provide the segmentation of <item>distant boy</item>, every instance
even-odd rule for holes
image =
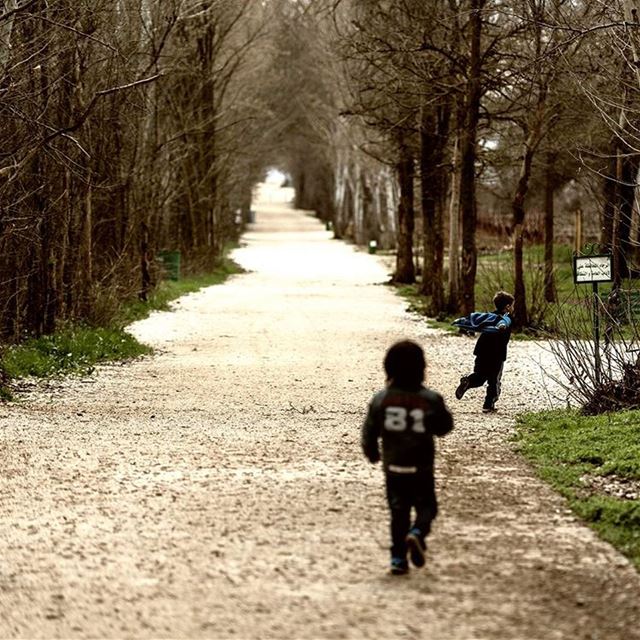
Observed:
[[[438,510],[434,481],[435,435],[442,436],[453,428],[453,420],[440,394],[423,386],[426,365],[423,350],[415,342],[404,341],[394,344],[388,351],[383,362],[387,378],[387,387],[375,395],[370,402],[366,419],[362,428],[362,446],[365,455],[372,464],[381,460],[378,439],[382,439],[382,456],[386,482],[386,494],[391,517],[391,573],[398,575],[408,573],[407,553],[415,567],[424,567],[426,546],[425,541]],[[411,522],[412,508],[415,509],[415,519]]]
[[[511,335],[511,319],[509,315],[513,310],[514,297],[509,293],[499,290],[492,299],[496,310],[492,313],[473,313],[466,317],[457,319],[453,324],[466,331],[481,332],[474,349],[475,361],[473,373],[461,377],[460,383],[455,392],[456,399],[460,400],[468,389],[481,386],[487,383],[487,389],[482,411],[488,413],[496,411],[495,405],[500,395],[502,371],[507,355],[507,348]]]

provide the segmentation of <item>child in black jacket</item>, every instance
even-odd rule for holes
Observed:
[[[473,373],[461,377],[460,383],[455,392],[456,398],[460,400],[468,389],[481,386],[487,383],[486,394],[482,409],[485,414],[496,411],[495,404],[499,397],[501,380],[503,368],[507,355],[507,347],[511,334],[511,322],[509,316],[513,309],[514,297],[505,291],[499,291],[494,295],[495,315],[499,318],[494,328],[476,329],[481,332],[474,349],[475,361]]]
[[[425,565],[426,537],[430,532],[431,524],[438,512],[434,481],[434,462],[435,452],[434,435],[443,436],[453,428],[453,420],[440,394],[423,386],[426,365],[423,350],[415,342],[403,341],[395,344],[389,349],[384,360],[384,366],[387,377],[387,387],[372,398],[362,430],[362,445],[364,453],[371,463],[380,461],[378,439],[382,439],[382,457],[385,474],[387,499],[391,515],[391,573],[403,574],[408,573],[407,552],[416,568]],[[415,518],[411,524],[411,509],[415,508]]]

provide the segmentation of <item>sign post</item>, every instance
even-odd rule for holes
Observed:
[[[611,254],[598,254],[590,253],[579,255],[575,253],[573,258],[574,284],[581,284],[591,283],[593,292],[593,316],[594,338],[595,373],[596,385],[600,383],[601,364],[599,344],[600,334],[599,302],[598,287],[598,282],[611,282],[613,278],[613,262]],[[590,251],[592,252],[596,245],[590,245]]]

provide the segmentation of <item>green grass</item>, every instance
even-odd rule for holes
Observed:
[[[426,316],[428,303],[427,298],[419,293],[419,284],[404,284],[402,285],[394,285],[396,294],[405,299],[408,303],[407,310],[413,312]],[[444,316],[440,319],[430,318],[425,319],[429,327],[441,329],[455,333],[458,333],[458,329],[450,325],[452,320]]]
[[[2,366],[8,378],[15,379],[30,376],[45,378],[62,373],[80,373],[84,374],[92,372],[95,364],[102,362],[126,360],[150,353],[152,349],[140,343],[131,335],[120,329],[73,326],[51,335],[31,339],[19,345],[7,347],[2,358]]]
[[[171,301],[202,288],[224,282],[230,274],[241,272],[241,268],[230,260],[225,258],[213,273],[189,277],[176,281],[161,281],[145,302],[133,300],[124,303],[109,327],[92,327],[84,325],[71,325],[63,328],[51,335],[28,339],[19,344],[5,347],[0,358],[0,370],[9,381],[27,377],[47,378],[69,374],[87,374],[92,372],[98,363],[125,361],[151,353],[152,349],[137,340],[124,329],[131,322],[145,318],[154,310],[167,310]],[[0,400],[10,400],[12,396],[10,388],[0,384]]]
[[[396,288],[396,293],[402,297],[408,302],[408,306],[407,310],[422,314],[426,314],[427,303],[427,299],[419,293],[417,284],[410,284],[394,285]]]
[[[575,285],[573,279],[573,248],[567,245],[555,245],[554,250],[554,272],[558,303],[549,304],[543,300],[544,260],[544,245],[533,245],[524,248],[524,269],[527,303],[533,325],[518,337],[534,338],[554,333],[559,313],[563,316],[562,325],[566,323],[566,313],[570,311],[573,325],[591,326],[591,307],[583,301],[591,296],[591,285]],[[475,290],[476,310],[491,310],[493,306],[492,299],[497,290],[513,291],[513,253],[509,250],[479,254]],[[427,307],[426,300],[419,294],[417,285],[403,285],[397,288],[398,293],[408,301],[411,309],[424,314]],[[429,325],[449,330],[453,317],[440,317],[436,320],[429,319]],[[610,283],[603,283],[598,286],[601,299],[606,299],[611,289]],[[623,288],[639,288],[639,281],[626,281]]]
[[[521,453],[532,462],[538,474],[568,500],[571,509],[602,537],[620,550],[640,569],[640,500],[617,498],[589,486],[583,479],[600,476],[612,482],[628,482],[640,483],[640,410],[586,417],[571,411],[553,411],[519,416],[516,440]]]
[[[150,294],[146,302],[136,299],[127,302],[122,307],[114,322],[118,326],[123,327],[137,320],[147,317],[152,310],[169,310],[171,301],[189,293],[194,292],[202,288],[223,283],[230,275],[242,272],[242,268],[228,258],[224,258],[212,273],[197,275],[190,275],[176,281],[168,280],[162,280]]]

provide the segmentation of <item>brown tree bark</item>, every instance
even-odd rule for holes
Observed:
[[[557,301],[557,293],[555,284],[554,267],[554,258],[553,254],[554,246],[554,198],[556,182],[555,166],[556,154],[550,150],[546,156],[545,179],[544,216],[544,296],[546,301],[552,303]]]
[[[515,299],[513,324],[513,328],[521,328],[528,325],[528,313],[526,301],[526,288],[524,279],[523,258],[523,225],[525,216],[524,199],[527,193],[533,155],[533,150],[527,145],[522,163],[516,191],[512,203],[513,218],[514,294]]]
[[[635,152],[623,143],[621,135],[612,139],[612,153],[609,164],[608,171],[603,184],[603,197],[604,201],[600,242],[602,250],[609,251],[613,254],[613,272],[614,281],[619,287],[622,279],[629,276],[628,258],[633,253],[633,243],[630,236],[636,189],[636,182],[640,165],[640,155]]]
[[[449,255],[448,262],[449,270],[447,310],[450,313],[456,313],[460,309],[459,290],[460,281],[459,276],[460,225],[459,214],[459,182],[458,159],[458,139],[457,135],[454,144],[451,174],[450,199],[449,202]]]
[[[420,291],[422,295],[432,297],[435,288],[441,285],[441,278],[436,280],[433,270],[436,260],[436,198],[436,176],[434,155],[436,143],[436,125],[433,110],[429,107],[423,106],[421,111],[420,134],[420,188],[423,232],[423,264]]]
[[[434,109],[423,109],[420,134],[421,142],[420,162],[422,215],[423,219],[423,249],[424,261],[422,274],[421,293],[430,297],[428,309],[428,313],[434,316],[443,311],[445,306],[443,265],[444,257],[444,245],[443,212],[447,179],[444,164],[444,159],[449,131],[450,109],[448,104]]]
[[[523,249],[524,245],[523,232],[525,213],[524,202],[529,186],[533,158],[542,136],[542,130],[547,94],[545,84],[539,88],[536,106],[529,132],[524,143],[524,150],[517,187],[512,202],[513,221],[514,267],[514,310],[513,327],[517,329],[527,326],[529,322],[529,317],[526,298],[526,289],[524,277],[523,256]]]
[[[628,276],[627,256],[631,252],[630,232],[635,196],[635,184],[638,172],[639,160],[638,154],[626,142],[627,137],[633,138],[637,123],[628,121],[633,111],[633,96],[626,84],[618,118],[618,127],[611,139],[611,154],[603,188],[604,201],[601,238],[602,249],[611,251],[613,258],[613,276],[615,285],[620,286],[622,279]],[[632,72],[623,60],[621,71],[622,78],[629,78]]]
[[[400,191],[400,197],[398,209],[398,234],[397,245],[396,268],[393,278],[394,282],[408,284],[415,283],[415,271],[413,255],[414,209],[414,158],[408,146],[401,141],[399,147],[399,157],[396,167]]]
[[[481,54],[482,10],[485,0],[470,0],[469,18],[470,24],[470,50],[467,81],[464,98],[464,125],[460,133],[459,143],[460,157],[460,174],[459,197],[462,228],[462,249],[461,280],[461,311],[465,316],[475,310],[475,285],[477,266],[476,230],[477,222],[477,212],[475,172],[477,133],[481,95]]]
[[[640,164],[640,155],[627,147],[618,159],[617,202],[618,213],[616,217],[617,226],[616,233],[617,241],[616,246],[617,250],[614,256],[614,269],[617,282],[630,276],[628,262],[633,250],[633,244],[630,237],[632,219],[635,200],[638,171]]]

